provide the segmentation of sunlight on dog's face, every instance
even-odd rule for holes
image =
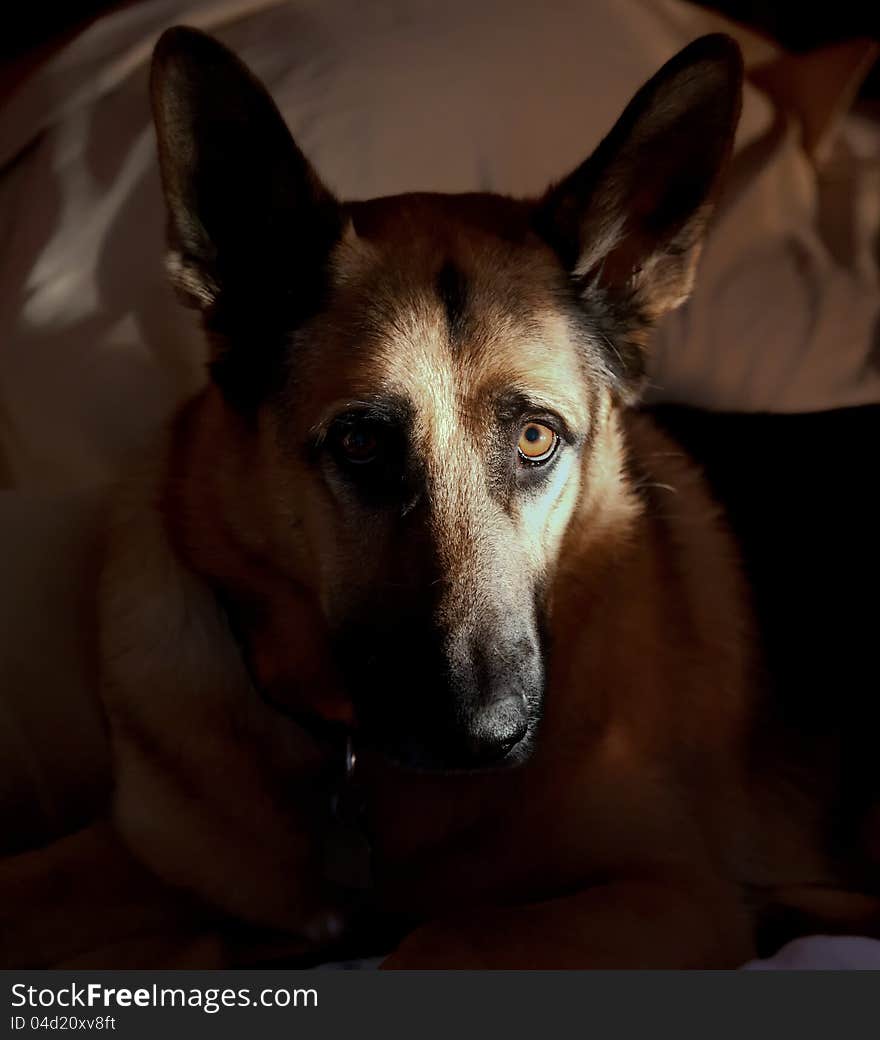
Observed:
[[[399,761],[422,768],[473,768],[520,763],[531,749],[545,683],[545,626],[553,578],[575,509],[579,553],[611,517],[619,531],[624,509],[597,511],[598,488],[626,498],[623,452],[608,416],[638,397],[651,325],[690,293],[704,231],[733,140],[741,94],[742,60],[734,41],[718,34],[693,42],[641,88],[594,153],[539,198],[519,201],[492,195],[407,195],[350,204],[335,198],[298,148],[266,91],[229,51],[201,33],[182,28],[166,31],[156,49],[151,82],[163,185],[169,216],[169,267],[175,286],[201,312],[213,350],[211,373],[236,445],[256,443],[243,478],[255,501],[242,504],[226,482],[225,516],[241,566],[205,565],[223,591],[260,600],[259,609],[282,617],[271,638],[300,645],[289,633],[295,617],[320,645],[313,656],[327,662],[322,636],[328,633],[364,733]]]
[[[332,258],[332,289],[325,308],[296,336],[295,358],[279,421],[284,440],[307,459],[307,489],[301,489],[307,550],[314,557],[319,599],[364,726],[398,761],[423,767],[466,768],[521,761],[529,751],[544,691],[544,617],[556,558],[580,488],[581,453],[591,431],[591,398],[598,393],[598,364],[592,367],[574,312],[567,309],[564,273],[550,251],[521,227],[514,242],[468,222],[450,200],[410,197],[352,207],[353,222]],[[502,227],[516,230],[523,217],[512,204]]]

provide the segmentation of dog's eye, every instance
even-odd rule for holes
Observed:
[[[547,462],[556,451],[559,441],[558,435],[549,427],[541,423],[532,421],[528,423],[522,428],[518,443],[518,453],[522,460],[532,464]]]
[[[365,424],[352,426],[339,437],[339,447],[346,460],[355,464],[366,464],[375,460],[379,452],[379,439],[376,432]]]

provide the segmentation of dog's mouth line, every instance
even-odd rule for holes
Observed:
[[[422,775],[439,776],[482,776],[510,772],[524,766],[534,754],[537,740],[537,732],[540,720],[537,712],[529,715],[526,734],[498,760],[480,764],[456,764],[442,760],[442,748],[436,754],[436,763],[426,764],[400,752],[399,746],[386,739],[371,737],[368,729],[353,730],[351,735],[356,749],[372,751],[395,768]]]
[[[525,735],[497,761],[480,765],[457,765],[444,763],[438,754],[438,765],[422,765],[401,754],[398,748],[381,733],[373,733],[370,726],[359,722],[352,725],[326,717],[312,710],[298,708],[277,701],[258,687],[262,699],[272,709],[306,731],[317,742],[329,746],[333,751],[343,754],[350,745],[358,751],[366,750],[375,752],[393,766],[424,774],[478,775],[509,771],[525,763],[533,753],[539,717],[537,712],[530,711]]]

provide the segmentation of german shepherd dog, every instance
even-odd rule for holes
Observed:
[[[317,952],[350,921],[394,922],[389,967],[733,967],[752,957],[773,907],[836,899],[863,931],[877,904],[867,895],[845,896],[854,867],[829,850],[830,785],[803,769],[768,707],[766,672],[739,549],[701,471],[638,404],[651,326],[688,297],[739,115],[743,65],[734,41],[716,34],[692,42],[643,86],[592,156],[536,200],[484,194],[412,194],[354,202],[337,201],[305,159],[265,90],[228,50],[200,33],[179,27],[162,36],[153,58],[152,93],[170,235],[169,270],[179,294],[200,310],[211,353],[209,384],[178,413],[159,452],[120,490],[101,587],[102,690],[113,740],[115,826],[135,858],[172,889],[191,893],[232,920],[309,937]],[[344,746],[358,752],[354,774],[345,781]]]

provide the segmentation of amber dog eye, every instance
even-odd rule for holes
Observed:
[[[522,429],[518,443],[518,452],[522,459],[530,463],[542,463],[547,461],[553,456],[558,444],[558,435],[549,427],[541,423],[535,422],[529,422]]]
[[[365,425],[351,427],[340,439],[339,446],[346,459],[350,462],[358,464],[364,464],[374,461],[378,453],[379,443],[377,435]]]

